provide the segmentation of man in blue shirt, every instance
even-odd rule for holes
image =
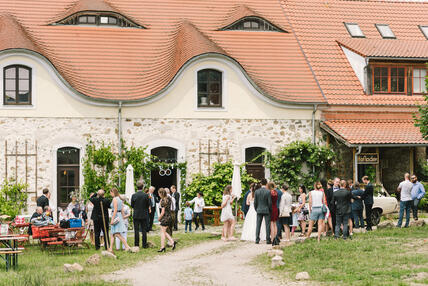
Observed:
[[[413,201],[412,207],[413,213],[413,217],[416,222],[418,219],[418,205],[420,201],[424,196],[425,195],[425,191],[424,187],[417,179],[416,175],[412,175],[411,180],[411,181],[413,184],[413,186],[411,192],[411,197]]]

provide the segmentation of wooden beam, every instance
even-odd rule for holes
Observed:
[[[409,165],[410,169],[410,173],[411,175],[414,174],[414,147],[410,147],[409,157],[410,167]]]
[[[378,155],[378,164],[375,165],[376,171],[376,184],[381,184],[380,169],[380,158],[379,147],[376,148],[376,152]]]
[[[352,158],[353,165],[352,163],[353,169],[353,181],[356,182],[358,178],[357,177],[356,171],[358,171],[355,168],[356,163],[355,160],[356,148],[352,148],[353,155]]]

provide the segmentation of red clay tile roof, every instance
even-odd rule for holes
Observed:
[[[281,5],[295,32],[311,65],[329,104],[350,105],[416,105],[424,100],[421,96],[411,96],[383,95],[379,96],[365,95],[362,86],[337,41],[343,41],[343,39],[352,39],[344,25],[344,22],[358,23],[366,38],[360,42],[367,42],[366,47],[373,41],[385,41],[383,46],[392,45],[394,41],[411,41],[413,46],[415,41],[422,41],[418,46],[425,46],[427,41],[417,25],[428,25],[428,3],[403,1],[379,1],[369,0],[365,1],[331,0],[281,0]],[[374,24],[389,24],[397,39],[383,39]],[[391,50],[384,50],[383,52],[398,53]]]
[[[396,40],[374,39],[352,38],[350,39],[345,39],[338,41],[338,43],[351,50],[359,54],[364,57],[391,58],[419,58],[428,59],[428,40],[420,41]]]
[[[299,103],[326,102],[301,51],[293,33],[233,31],[218,31],[225,26],[234,22],[241,16],[248,16],[253,12],[288,32],[290,27],[277,0],[220,0],[202,1],[186,0],[180,1],[164,0],[38,0],[36,6],[33,0],[22,0],[18,1],[0,0],[0,10],[14,19],[20,25],[1,27],[8,30],[1,35],[0,43],[14,36],[21,40],[7,44],[7,48],[20,48],[38,51],[50,61],[70,85],[82,94],[94,98],[116,100],[138,100],[152,97],[166,88],[183,65],[194,57],[208,53],[220,54],[238,62],[256,85],[264,94],[278,101]],[[107,9],[121,14],[148,29],[90,26],[49,25],[81,10],[90,10],[103,11]],[[30,43],[24,40],[31,39]]]
[[[345,144],[352,145],[379,144],[422,144],[428,146],[428,140],[424,140],[420,132],[419,128],[414,126],[414,120],[388,120],[384,119],[382,120],[330,120],[324,121],[321,125],[321,127],[333,135],[343,140]]]

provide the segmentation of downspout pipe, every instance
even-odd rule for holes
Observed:
[[[315,104],[313,107],[312,118],[312,141],[315,146],[316,143],[316,137],[315,120],[315,115],[318,107],[319,106]],[[313,166],[313,174],[315,174],[315,166]]]
[[[318,105],[315,104],[313,107],[312,118],[312,140],[313,144],[316,144],[316,137],[315,120],[315,115],[317,111]]]
[[[360,144],[357,148],[357,152],[355,153],[354,164],[354,182],[358,181],[358,156],[361,152],[362,151],[362,147]]]
[[[122,153],[122,101],[119,101],[118,104],[118,153],[120,157]],[[121,184],[121,178],[119,175],[119,187]],[[122,164],[121,158],[119,161],[119,166],[123,165]]]

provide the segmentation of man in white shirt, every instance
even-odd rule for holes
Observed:
[[[205,230],[205,227],[203,219],[203,209],[205,205],[203,196],[202,192],[198,192],[196,197],[188,203],[193,204],[194,202],[194,214],[195,226],[195,231],[198,230],[199,226],[199,223],[201,224],[202,228],[202,230]]]
[[[404,209],[406,212],[406,222],[404,227],[408,227],[409,226],[410,218],[410,213],[412,206],[412,200],[411,193],[413,186],[413,185],[410,181],[410,175],[411,174],[407,173],[403,176],[405,180],[400,183],[397,189],[397,190],[400,194],[400,207],[399,218],[398,222],[397,227],[401,227],[404,213]]]

